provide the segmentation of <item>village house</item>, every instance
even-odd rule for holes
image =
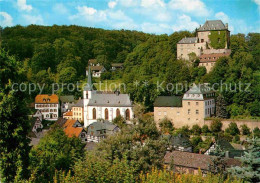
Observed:
[[[96,59],[90,59],[88,63],[88,67],[86,69],[86,76],[90,75],[88,74],[91,73],[93,77],[101,77],[101,74],[105,72],[106,70],[104,66],[103,66],[99,63],[98,63]],[[89,69],[90,67],[91,71]]]
[[[168,148],[172,150],[183,151],[188,152],[192,152],[192,146],[190,141],[189,138],[184,135],[180,134],[176,135],[178,136],[171,136],[169,140],[169,141],[170,148]]]
[[[123,68],[123,63],[112,63],[111,66],[111,71],[122,70]]]
[[[63,114],[63,118],[66,119],[73,119],[73,112],[70,110],[64,113]]]
[[[76,104],[75,103],[74,96],[72,95],[68,95],[70,96],[60,96],[61,110],[61,114],[62,114],[67,111],[70,110],[71,110],[72,105]]]
[[[87,142],[87,134],[80,122],[77,120],[72,119],[68,119],[62,126],[65,133],[68,137],[76,137],[80,138],[82,142]]]
[[[112,121],[112,120],[120,115],[126,119],[126,121],[130,121],[133,117],[134,116],[133,111],[133,107],[132,103],[128,94],[122,94],[118,91],[114,92],[104,92],[93,90],[92,86],[92,79],[91,74],[88,78],[88,83],[84,88],[83,94],[84,102],[84,126],[86,127],[90,125],[91,123],[96,122],[97,119],[103,119],[108,121]],[[90,72],[90,67],[89,70]]]
[[[204,25],[199,27],[196,31],[196,37],[186,37],[181,40],[177,43],[177,57],[178,59],[182,59],[189,60],[189,54],[194,53],[199,57],[203,54],[222,53],[230,53],[229,47],[230,43],[230,32],[228,29],[228,24],[224,25],[222,21],[220,20],[207,20]],[[221,43],[219,42],[224,41],[224,45],[223,46],[219,46],[215,49],[213,43]],[[214,40],[211,40],[211,34],[215,36]]]
[[[120,131],[119,127],[118,127],[112,123],[107,121],[101,120],[97,120],[97,121],[90,124],[87,128],[87,135],[88,141],[93,142],[98,142],[103,139],[110,135],[112,135],[119,131]]]
[[[40,94],[35,97],[35,109],[40,111],[42,113],[43,119],[53,121],[58,119],[59,109],[59,100],[58,96],[54,94],[50,95],[44,94]]]
[[[200,57],[200,61],[199,66],[204,66],[206,68],[207,72],[207,73],[211,71],[215,64],[218,59],[222,57],[228,56],[231,54],[229,53],[214,53],[210,54],[202,54]]]
[[[43,115],[40,110],[37,110],[35,114],[33,115],[32,116],[32,117],[36,117],[40,119],[42,122],[43,116]]]
[[[75,119],[80,121],[81,122],[85,121],[84,120],[84,110],[83,99],[80,98],[75,105],[72,106],[72,119]]]
[[[215,93],[205,84],[197,84],[199,85],[194,84],[192,88],[191,88],[185,93],[183,97],[175,96],[161,96],[157,97],[154,103],[154,118],[158,127],[161,120],[165,118],[169,119],[174,125],[174,127],[179,128],[185,125],[192,126],[195,124],[199,124],[200,126],[204,126],[204,119],[211,116],[215,115],[215,98],[214,100]]]
[[[32,131],[33,132],[36,134],[43,128],[42,121],[41,122],[40,118],[36,117],[34,117],[31,119]]]
[[[168,168],[172,167],[174,172],[183,173],[194,174],[198,174],[200,169],[203,175],[207,174],[210,170],[209,165],[213,164],[212,160],[214,156],[210,156],[203,154],[199,154],[187,152],[175,151],[171,151],[173,152],[167,152],[164,158],[164,163]],[[227,168],[229,168],[232,166],[241,166],[241,162],[239,160],[231,158],[224,158],[224,162],[226,163]]]

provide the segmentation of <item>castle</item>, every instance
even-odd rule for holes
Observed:
[[[204,25],[199,27],[196,31],[196,37],[186,37],[181,40],[177,43],[177,59],[191,60],[193,56],[199,57],[200,61],[199,66],[205,66],[208,73],[212,69],[217,59],[223,56],[229,56],[231,52],[230,48],[230,32],[228,29],[228,24],[224,25],[221,20],[207,20]]]

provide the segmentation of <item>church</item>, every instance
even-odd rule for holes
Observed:
[[[122,94],[118,91],[112,92],[106,92],[93,90],[92,77],[93,76],[89,75],[87,84],[84,88],[83,94],[84,112],[84,126],[86,127],[95,122],[99,119],[105,119],[103,120],[112,122],[116,117],[120,116],[120,115],[126,119],[126,121],[130,121],[134,117],[133,110],[133,105],[128,94]],[[91,73],[90,66],[89,68],[89,73]]]

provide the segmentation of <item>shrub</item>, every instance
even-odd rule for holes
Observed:
[[[227,133],[228,133],[233,136],[235,135],[239,135],[240,133],[239,129],[238,128],[236,123],[235,122],[231,122],[229,125],[229,127],[224,131]]]
[[[191,130],[194,135],[200,135],[201,133],[201,127],[199,125],[195,124],[196,125],[193,125]]]
[[[249,127],[248,129],[247,125],[243,124],[245,125],[241,125],[242,134],[245,135],[250,135],[250,132],[251,134]]]
[[[202,133],[206,134],[210,132],[208,125],[203,125],[202,130],[201,128]]]
[[[174,128],[172,123],[169,119],[165,118],[164,119],[160,121],[159,126],[161,130],[161,131],[163,134],[168,133],[172,133],[174,129]]]
[[[214,119],[216,120],[213,120],[210,126],[210,130],[214,133],[222,132],[221,131],[223,125],[222,122],[218,119]]]
[[[260,138],[260,130],[257,126],[256,128],[254,128],[253,132],[254,136]]]
[[[240,142],[240,138],[239,135],[235,135],[233,138],[233,143],[239,143]]]

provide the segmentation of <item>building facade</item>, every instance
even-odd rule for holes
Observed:
[[[72,119],[75,119],[81,122],[85,121],[84,120],[84,110],[83,99],[80,98],[77,103],[73,106],[72,107]]]
[[[191,89],[186,92],[182,98],[177,96],[160,96],[155,100],[154,107],[154,118],[158,126],[161,120],[165,118],[169,119],[173,123],[175,127],[179,128],[185,125],[192,126],[195,124],[199,124],[200,126],[204,125],[204,119],[211,116],[215,115],[215,98],[214,100],[215,93],[212,91],[205,85],[199,84],[201,85],[194,85]]]
[[[177,58],[179,59],[190,60],[190,54],[193,53],[198,57],[199,57],[203,54],[222,53],[229,53],[231,52],[229,48],[230,42],[230,32],[228,29],[228,24],[224,25],[222,21],[220,20],[208,20],[210,21],[206,21],[204,25],[199,27],[196,31],[196,37],[194,37],[184,38],[177,43]]]
[[[133,111],[133,107],[132,103],[128,94],[122,94],[121,95],[119,91],[113,92],[104,92],[93,90],[92,79],[91,74],[88,78],[88,83],[83,92],[84,104],[84,126],[86,127],[97,120],[98,119],[103,119],[108,121],[112,121],[116,117],[121,115],[123,117],[128,121],[130,121],[133,117],[134,116]]]
[[[68,95],[70,96],[60,96],[61,110],[61,114],[62,114],[67,111],[70,110],[71,110],[72,106],[75,104],[75,100],[73,95]]]
[[[50,95],[44,94],[40,94],[42,95],[37,95],[35,98],[35,109],[40,111],[42,113],[43,119],[48,120],[49,120],[53,121],[58,119],[59,113],[59,100],[58,96],[54,94]]]
[[[88,74],[91,73],[93,77],[101,77],[101,74],[106,71],[105,67],[103,66],[99,63],[98,63],[96,59],[90,59],[88,63],[88,67],[86,69],[86,76],[90,75]],[[91,70],[91,72],[89,72],[89,67]]]

